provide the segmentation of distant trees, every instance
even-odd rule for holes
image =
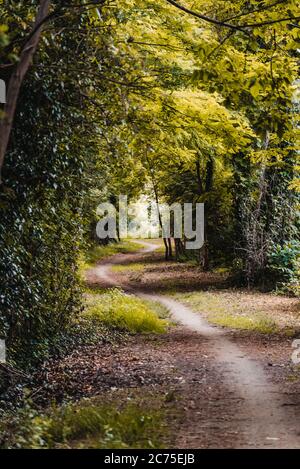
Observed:
[[[216,265],[231,266],[241,282],[269,286],[297,275],[299,254],[298,249],[290,249],[289,266],[280,271],[273,262],[287,247],[299,242],[298,196],[296,190],[299,165],[297,115],[293,110],[294,83],[297,77],[296,49],[299,42],[299,21],[296,3],[242,2],[199,2],[196,10],[215,12],[208,18],[197,13],[192,2],[170,2],[181,11],[177,17],[172,9],[148,2],[149,31],[132,6],[138,26],[128,45],[129,53],[140,54],[147,63],[150,84],[152,69],[161,73],[150,104],[144,100],[144,120],[137,125],[136,152],[147,154],[145,165],[154,168],[157,192],[160,200],[165,199],[169,202],[201,201],[206,203],[206,222],[207,240],[199,258],[204,268]],[[158,26],[157,13],[164,23]],[[132,23],[128,14],[127,31]],[[234,28],[228,28],[228,21]]]

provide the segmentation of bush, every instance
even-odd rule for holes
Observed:
[[[149,303],[145,302],[138,298],[126,294],[118,289],[113,289],[100,296],[101,300],[86,310],[84,316],[91,318],[94,320],[118,329],[127,331],[131,333],[161,333],[165,331],[167,323],[166,321],[159,318],[149,305]]]

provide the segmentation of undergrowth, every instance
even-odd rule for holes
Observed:
[[[159,317],[154,308],[158,308],[158,305],[154,306],[152,302],[145,301],[133,296],[126,294],[119,289],[115,288],[110,290],[106,293],[99,296],[98,301],[94,299],[94,304],[88,307],[83,315],[84,317],[92,319],[96,323],[100,323],[120,330],[124,330],[133,333],[161,333],[165,331],[167,326],[167,322]]]
[[[74,403],[59,407],[54,407],[42,413],[29,406],[1,421],[0,426],[0,448],[49,449],[57,448],[61,449],[80,448],[88,449],[135,448],[160,448],[159,435],[163,425],[163,417],[160,410],[145,407],[131,401],[121,408],[92,399],[87,399],[78,403]]]

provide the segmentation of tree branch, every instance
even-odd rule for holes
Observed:
[[[48,15],[50,4],[50,0],[41,0],[33,29],[35,32],[26,43],[23,48],[20,55],[20,59],[9,81],[7,92],[7,101],[4,107],[4,116],[0,122],[0,185],[1,183],[1,172],[10,137],[18,99],[22,83],[29,68],[33,57],[37,49],[41,34],[43,21]]]
[[[244,33],[249,34],[248,32],[244,30],[242,26],[235,25],[218,20],[196,12],[185,7],[179,4],[176,1],[172,0],[167,0],[165,1],[177,8],[186,13],[210,23],[231,29],[235,31],[240,31]]]
[[[259,13],[264,11],[269,10],[274,7],[279,5],[280,4],[285,3],[285,0],[276,0],[275,2],[268,5],[265,5],[261,7],[251,10],[250,10],[247,12],[242,12],[233,16],[229,17],[225,20],[226,22],[235,19],[245,16],[247,16],[255,13]]]
[[[300,20],[300,16],[298,17],[291,17],[279,18],[275,20],[267,20],[263,22],[246,24],[236,25],[212,18],[202,14],[189,9],[179,4],[174,0],[165,0],[165,1],[184,12],[210,23],[230,29],[236,31],[240,31],[244,33],[250,35],[246,28],[254,28],[290,21],[296,21]]]
[[[257,23],[252,23],[243,25],[243,27],[248,28],[255,28],[270,25],[276,24],[284,22],[292,21],[296,21],[300,20],[300,16],[296,17],[289,17],[281,18],[274,20],[268,20],[263,22]]]

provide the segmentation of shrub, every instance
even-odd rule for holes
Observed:
[[[282,245],[275,245],[269,253],[268,268],[271,275],[275,276],[276,280],[280,283],[280,287],[287,291],[290,285],[290,290],[299,293],[300,269],[300,247],[298,241],[293,241]]]

